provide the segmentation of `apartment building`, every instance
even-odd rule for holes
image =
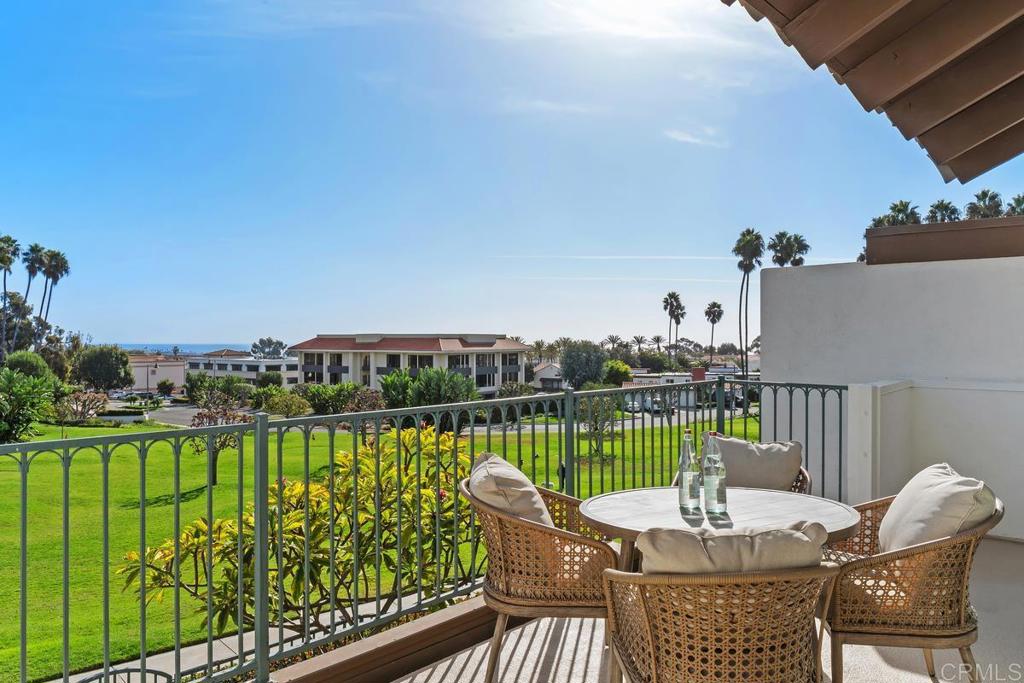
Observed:
[[[200,356],[191,356],[186,358],[186,372],[207,374],[216,377],[231,375],[239,377],[254,384],[260,374],[273,371],[278,372],[283,376],[285,385],[296,385],[299,380],[299,366],[298,359],[294,357],[276,358],[257,358],[246,352],[234,351],[225,349],[204,354]]]
[[[291,347],[299,356],[300,370],[299,383],[336,383],[353,382],[379,390],[379,377],[404,369],[414,376],[423,368],[433,367],[444,368],[473,378],[481,396],[493,396],[504,382],[525,382],[525,355],[529,347],[504,335],[472,334],[446,334],[430,335],[408,334],[351,334],[347,335],[320,335]]]

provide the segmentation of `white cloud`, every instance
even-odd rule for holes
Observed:
[[[507,97],[500,104],[500,109],[505,112],[518,113],[565,114],[574,114],[581,115],[599,113],[600,108],[582,103],[535,98]]]
[[[727,148],[729,143],[716,128],[705,126],[695,130],[667,129],[663,132],[665,136],[674,141],[681,143],[720,148]]]

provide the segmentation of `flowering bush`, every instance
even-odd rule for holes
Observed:
[[[469,571],[458,551],[472,540],[470,509],[466,502],[456,503],[458,481],[468,475],[471,464],[465,446],[448,433],[438,434],[430,427],[421,430],[407,429],[390,438],[360,446],[357,453],[338,451],[324,476],[309,481],[272,483],[268,508],[270,573],[270,615],[283,615],[285,627],[301,632],[307,625],[313,634],[328,631],[332,598],[340,626],[352,625],[358,604],[380,598],[382,613],[390,610],[401,595],[421,596],[424,600],[454,588]],[[181,592],[196,600],[196,611],[205,614],[207,595],[212,596],[214,626],[220,634],[230,627],[254,628],[253,556],[255,547],[254,508],[248,505],[239,526],[237,518],[199,519],[185,527],[180,536]],[[146,550],[147,601],[160,600],[174,585],[175,548],[173,538]],[[125,589],[137,589],[141,556],[129,551],[117,572],[125,578]],[[239,576],[241,572],[243,601],[242,624],[238,623]],[[207,542],[212,536],[213,555],[207,558]],[[208,558],[214,566],[211,575],[205,572]],[[307,543],[309,574],[305,572]]]

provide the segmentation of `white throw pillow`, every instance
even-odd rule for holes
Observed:
[[[642,573],[704,574],[778,570],[820,565],[822,554],[822,548],[828,537],[826,529],[818,522],[798,522],[784,529],[759,528],[745,529],[699,529],[663,528],[651,529],[639,535],[636,546],[642,553]]]
[[[878,538],[880,552],[887,552],[947,537],[972,528],[987,520],[995,512],[995,495],[981,480],[959,475],[947,462],[928,467],[916,474],[896,496],[879,525]]]
[[[802,464],[802,446],[800,442],[793,441],[766,443],[751,443],[741,439],[722,436],[717,436],[718,443],[726,469],[727,481],[730,486],[783,490],[790,490]],[[707,444],[708,434],[704,434],[704,443]]]
[[[554,527],[552,519],[540,494],[535,486],[519,469],[493,453],[482,453],[475,461],[471,471],[468,488],[473,495],[482,501],[502,511],[527,520]]]

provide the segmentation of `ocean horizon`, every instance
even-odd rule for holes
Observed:
[[[172,343],[137,343],[105,342],[103,343],[113,344],[130,351],[144,351],[152,353],[164,352],[169,354],[176,345],[181,354],[187,355],[200,354],[222,349],[235,349],[248,352],[251,347],[251,343]]]

